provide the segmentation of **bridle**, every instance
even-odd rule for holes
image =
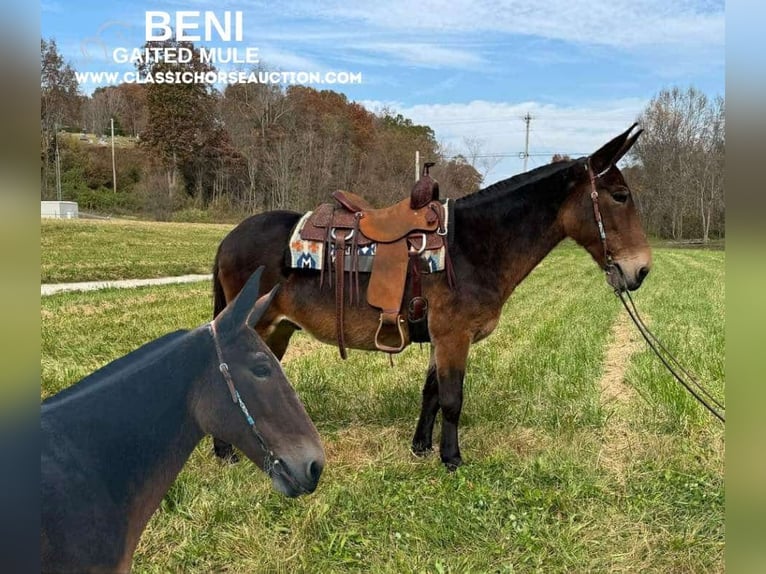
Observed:
[[[599,237],[601,241],[604,257],[604,269],[607,273],[613,270],[615,265],[612,259],[611,253],[608,249],[606,235],[600,210],[598,203],[598,192],[596,188],[596,180],[602,175],[595,173],[591,165],[590,158],[587,158],[585,167],[589,175],[591,191],[590,195],[591,199],[595,218],[598,228]]]
[[[648,328],[641,317],[627,288],[623,289],[615,287],[614,292],[618,296],[630,317],[641,333],[648,345],[678,382],[701,404],[712,414],[721,421],[725,423],[725,406],[720,402],[686,369],[681,364]],[[608,274],[616,272],[622,287],[626,287],[627,282],[620,266],[614,263],[611,253],[608,249],[606,233],[598,203],[598,192],[596,188],[596,181],[602,174],[596,174],[591,165],[590,158],[586,159],[586,169],[589,173],[593,210],[604,255],[604,271]],[[683,373],[690,382],[683,379],[676,370]],[[664,352],[665,356],[660,351]]]
[[[228,364],[224,361],[221,347],[218,338],[215,322],[211,321],[207,326],[212,337],[219,364],[219,369],[227,385],[233,403],[238,405],[240,411],[243,415],[252,433],[255,437],[261,449],[264,453],[264,459],[263,468],[267,475],[271,476],[275,473],[282,477],[296,490],[303,493],[310,492],[300,484],[292,475],[289,469],[274,453],[268,446],[267,442],[256,426],[256,422],[241,397],[232,379]]]

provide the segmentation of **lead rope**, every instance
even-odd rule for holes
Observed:
[[[264,463],[263,467],[269,477],[272,472],[277,472],[291,484],[295,488],[303,492],[308,492],[292,476],[286,466],[281,463],[280,459],[275,456],[273,451],[269,448],[264,438],[257,429],[255,420],[250,413],[235,386],[227,363],[223,359],[223,354],[218,339],[214,321],[212,321],[207,325],[213,340],[219,364],[219,371],[221,372],[229,390],[233,403],[237,404],[259,445],[264,454]]]
[[[681,385],[701,404],[712,414],[725,424],[725,406],[720,402],[685,368],[681,364],[648,328],[641,317],[633,300],[627,288],[623,291],[618,288],[614,290],[627,312],[648,345],[668,370]],[[595,183],[596,177],[588,159],[586,166],[590,176],[591,196],[594,213],[605,258],[604,270],[608,272],[617,270],[623,285],[627,285],[622,271],[619,266],[614,265],[611,255],[607,247],[606,236],[598,203],[598,194]],[[670,363],[671,362],[690,380],[691,384],[682,378]],[[696,392],[692,387],[693,384],[701,393]],[[666,354],[667,358],[661,353],[659,348]],[[717,408],[713,407],[708,401],[715,404]],[[700,395],[705,395],[707,400]],[[626,297],[630,304],[626,303]]]
[[[629,315],[647,343],[668,370],[685,389],[712,414],[725,424],[725,406],[714,397],[672,354],[647,327],[640,315],[630,294],[627,290],[623,292],[615,290],[616,295],[618,296]],[[685,381],[672,366],[671,362],[688,378],[690,382]],[[693,390],[692,385],[698,389],[700,394]],[[715,407],[711,405],[708,400],[717,406]],[[664,352],[667,358],[661,353],[660,349]],[[700,395],[705,395],[707,400]],[[626,295],[630,305],[626,301]]]

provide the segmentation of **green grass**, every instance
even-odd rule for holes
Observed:
[[[227,468],[212,458],[209,439],[198,447],[146,530],[136,555],[135,572],[715,572],[724,571],[723,429],[688,399],[643,347],[633,356],[624,378],[637,392],[617,409],[601,405],[599,383],[612,327],[622,310],[587,254],[568,245],[553,252],[513,295],[493,336],[472,348],[466,378],[461,445],[466,464],[453,474],[445,472],[436,455],[420,461],[409,454],[408,447],[419,410],[419,398],[429,353],[415,345],[394,359],[396,368],[390,369],[385,355],[351,351],[348,362],[339,360],[335,347],[319,345],[299,333],[287,358],[286,369],[323,436],[328,461],[319,489],[313,495],[290,501],[272,491],[266,477],[248,460]],[[47,396],[147,340],[177,328],[195,326],[209,319],[211,303],[207,284],[49,296],[42,300],[42,396]],[[665,343],[718,392],[723,392],[723,252],[658,249],[653,272],[635,298],[647,321]],[[629,447],[619,464],[604,459],[604,446],[625,446]]]
[[[218,244],[234,225],[116,221],[69,220],[65,221],[41,220],[41,282],[45,283],[161,277],[195,273],[209,273]]]

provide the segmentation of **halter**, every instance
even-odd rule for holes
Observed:
[[[257,429],[255,420],[250,413],[234,384],[228,365],[223,359],[223,354],[218,339],[215,322],[211,321],[207,326],[212,336],[219,364],[219,369],[228,387],[233,403],[237,404],[261,449],[265,453],[263,467],[265,472],[271,477],[273,472],[280,475],[297,490],[304,493],[309,493],[291,474],[288,467],[284,464],[280,460],[268,446],[264,437]]]

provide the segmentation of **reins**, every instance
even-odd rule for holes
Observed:
[[[222,350],[219,343],[214,321],[210,321],[207,326],[213,340],[219,364],[219,369],[228,387],[233,403],[237,404],[257,442],[264,453],[264,470],[270,477],[273,472],[277,472],[297,490],[304,493],[309,493],[291,474],[287,466],[283,464],[280,460],[268,446],[264,437],[257,429],[255,421],[241,397],[233,381],[228,365],[224,360]]]
[[[588,158],[586,165],[590,178],[591,192],[590,196],[592,200],[594,213],[605,258],[604,270],[608,273],[612,272],[616,269],[624,289],[616,288],[614,290],[628,314],[650,348],[679,383],[701,404],[714,416],[725,424],[725,406],[714,397],[677,359],[648,328],[640,315],[627,287],[624,275],[621,268],[613,263],[612,257],[607,247],[607,240],[602,218],[598,204],[598,194],[595,183],[598,176],[594,172]],[[687,377],[688,381],[681,376],[678,371]]]
[[[701,384],[695,378],[661,342],[648,328],[641,317],[629,292],[615,289],[615,293],[620,299],[627,312],[641,333],[647,343],[668,370],[685,389],[712,414],[721,421],[725,423],[725,406],[720,402]],[[688,378],[689,382],[683,379],[670,363],[671,363]],[[696,387],[699,393],[694,390],[692,386]],[[626,295],[630,305],[626,301]],[[663,356],[660,350],[667,356]]]

